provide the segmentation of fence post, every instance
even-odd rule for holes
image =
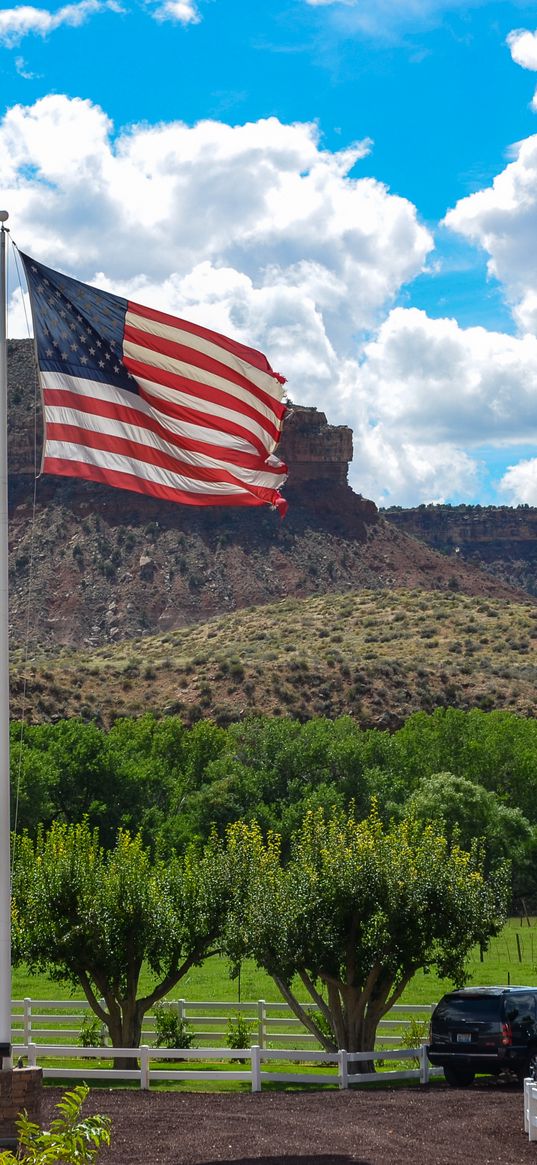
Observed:
[[[429,1062],[427,1052],[427,1043],[422,1043],[420,1047],[420,1052],[419,1056],[420,1062],[420,1084],[429,1084],[430,1075]]]
[[[32,1015],[31,998],[25,996],[24,1001],[24,1018],[23,1022],[24,1036],[24,1043],[27,1044],[31,1041],[32,1027]]]
[[[258,1002],[258,1042],[260,1047],[264,1048],[266,1044],[266,1005],[265,1000],[260,999]]]
[[[338,1053],[339,1069],[338,1068],[339,1080],[339,1089],[348,1089],[348,1057],[346,1049],[340,1049]]]
[[[37,1065],[37,1044],[30,1042],[28,1044],[28,1067],[35,1068]]]
[[[261,1059],[260,1057],[261,1049],[259,1045],[255,1045],[250,1047],[251,1061],[252,1092],[261,1092]]]
[[[186,1018],[185,1012],[186,1012],[186,999],[178,999],[177,1002],[177,1009],[178,1015],[180,1020],[184,1022]]]
[[[149,1074],[149,1045],[141,1045],[139,1051],[140,1049],[140,1086],[142,1090],[149,1090],[150,1085]]]
[[[531,1083],[529,1089],[528,1118],[528,1128],[529,1140],[533,1141],[537,1140],[537,1088],[533,1082]]]

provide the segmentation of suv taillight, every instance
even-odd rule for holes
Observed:
[[[508,1046],[512,1045],[512,1029],[510,1023],[502,1023],[502,1033],[501,1044],[504,1046]]]

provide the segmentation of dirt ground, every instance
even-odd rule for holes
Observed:
[[[107,1114],[112,1118],[112,1145],[99,1156],[99,1165],[314,1165],[514,1165],[537,1164],[537,1143],[530,1144],[523,1130],[523,1099],[521,1090],[514,1086],[480,1083],[468,1089],[451,1089],[442,1085],[369,1091],[331,1092],[196,1093],[93,1089],[83,1111]],[[43,1121],[46,1126],[62,1090],[45,1088]]]

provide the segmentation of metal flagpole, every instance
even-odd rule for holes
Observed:
[[[9,653],[8,630],[8,477],[7,454],[7,309],[6,242],[8,231],[5,224],[9,216],[6,211],[0,211],[0,461],[0,1067],[4,1056],[4,1067],[11,1049],[11,922],[10,817],[9,730]]]

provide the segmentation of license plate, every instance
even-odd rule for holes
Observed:
[[[467,1043],[471,1042],[471,1033],[457,1033],[456,1040],[459,1043]]]

